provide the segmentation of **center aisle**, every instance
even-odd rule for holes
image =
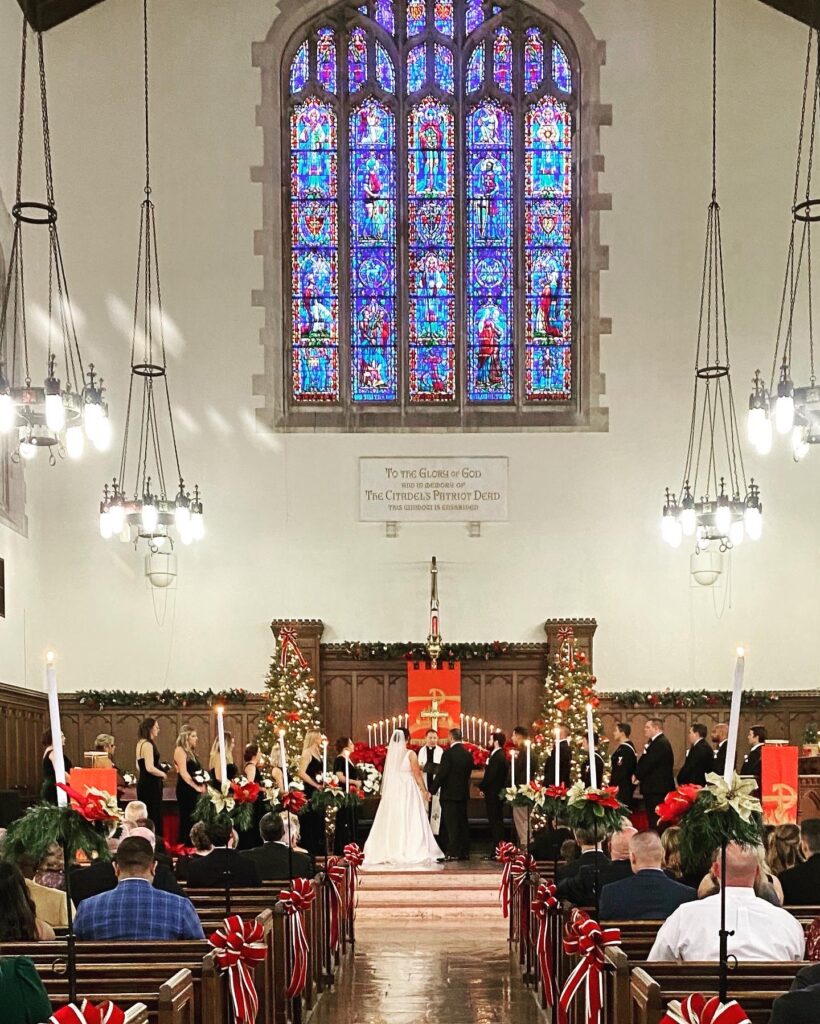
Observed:
[[[544,1024],[532,994],[525,989],[511,960],[506,939],[506,921],[490,912],[480,928],[474,920],[460,926],[456,909],[452,921],[376,923],[359,926],[354,959],[345,968],[335,990],[322,996],[308,1024],[501,1024]]]

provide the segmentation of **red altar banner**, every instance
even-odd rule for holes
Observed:
[[[108,793],[116,797],[117,793],[117,770],[112,768],[86,768],[74,767],[69,774],[69,782],[78,792],[85,794],[89,788],[94,788]]]
[[[435,670],[424,664],[408,663],[408,703],[409,727],[412,739],[422,739],[428,729],[435,728],[440,736],[445,736],[447,731],[460,726],[461,700],[461,662],[440,664]]]
[[[778,825],[797,822],[798,802],[798,748],[794,746],[775,745],[765,744],[762,749],[761,799],[765,824]]]

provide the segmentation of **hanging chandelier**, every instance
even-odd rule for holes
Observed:
[[[747,422],[749,440],[762,456],[772,451],[773,423],[777,433],[790,438],[794,461],[800,461],[814,444],[820,444],[820,389],[816,381],[814,356],[812,295],[813,279],[811,226],[820,219],[820,198],[812,196],[812,177],[820,95],[820,35],[817,28],[810,26],[806,58],[789,242],[770,383],[767,389],[759,369],[755,372]],[[807,343],[809,376],[807,385],[795,386],[793,379],[793,342],[795,334]],[[801,295],[805,304],[805,324],[796,324]],[[811,98],[809,92],[813,48],[815,52],[815,69]],[[804,165],[805,169],[805,198],[799,202]]]
[[[731,383],[720,214],[717,198],[717,0],[713,0],[712,107],[712,192],[708,210],[696,353],[694,392],[688,446],[679,496],[666,488],[662,519],[662,536],[672,547],[679,547],[684,536],[695,536],[695,557],[710,549],[724,552],[740,543],[745,535],[758,540],[762,529],[762,507],[759,488],[752,478],[747,485]],[[717,578],[710,573],[710,582]]]
[[[56,455],[78,458],[83,454],[86,437],[100,452],[108,449],[112,438],[107,406],[103,398],[103,381],[91,364],[85,369],[78,340],[58,232],[54,190],[42,34],[36,33],[37,44],[45,179],[45,202],[22,200],[28,26],[24,17],[22,35],[15,203],[12,208],[13,233],[0,315],[0,434],[9,435],[12,461],[33,461],[41,448],[48,452],[49,463],[56,464]],[[24,249],[24,237],[32,234],[23,225],[48,230],[48,286],[45,310],[46,351],[43,365],[30,354]]]
[[[100,509],[100,533],[105,540],[115,535],[125,542],[147,540],[150,553],[167,553],[173,546],[173,530],[185,545],[204,537],[203,508],[198,485],[190,493],[186,488],[180,465],[168,379],[154,205],[151,198],[149,130],[148,13],[145,0],[143,4],[145,197],[141,205],[136,288],[131,349],[131,368],[128,399],[119,473],[104,489]],[[163,451],[163,438],[171,443],[177,482],[176,492],[167,490]],[[133,490],[128,491],[129,445],[133,430],[136,443],[132,447]]]

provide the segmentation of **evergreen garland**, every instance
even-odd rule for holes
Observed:
[[[731,691],[689,690],[665,690],[661,691],[640,691],[636,690],[610,693],[603,695],[608,702],[623,707],[670,707],[679,708],[712,707],[731,704]],[[776,693],[763,691],[743,690],[743,707],[765,708],[777,703],[779,698]]]
[[[74,860],[78,851],[83,851],[89,859],[109,859],[106,832],[102,823],[95,825],[89,822],[79,813],[69,806],[61,807],[48,803],[40,803],[29,808],[24,815],[9,826],[2,845],[2,857],[9,862],[18,863],[25,854],[40,863],[55,843],[62,846],[66,855],[66,871]]]
[[[77,691],[74,695],[81,705],[89,705],[101,710],[114,707],[149,708],[166,707],[170,709],[181,709],[190,706],[212,706],[222,704],[247,704],[250,699],[258,695],[244,689],[235,688],[216,692],[210,689],[206,690],[176,691],[169,690],[159,691],[89,690]]]

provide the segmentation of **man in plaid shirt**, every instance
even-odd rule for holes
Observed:
[[[115,889],[86,899],[80,904],[75,921],[75,931],[77,938],[85,940],[112,940],[157,941],[195,939],[205,939],[202,926],[190,899],[155,889],[152,885],[156,864],[150,843],[142,837],[128,837],[121,842],[115,855],[115,867],[118,883]]]

